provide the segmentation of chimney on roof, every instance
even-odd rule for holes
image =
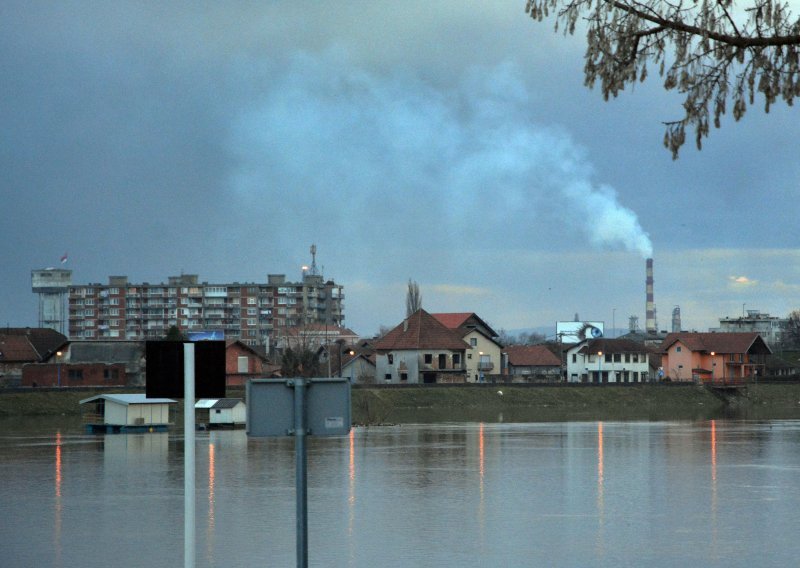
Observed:
[[[404,333],[408,331],[408,319],[405,319],[403,322],[403,329]]]

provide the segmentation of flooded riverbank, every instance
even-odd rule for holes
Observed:
[[[665,385],[591,386],[557,385],[539,386],[498,384],[437,387],[428,386],[391,388],[357,386],[352,390],[352,414],[354,424],[427,423],[446,421],[465,422],[537,422],[583,420],[689,420],[731,418],[760,419],[776,418],[785,419],[800,418],[800,384],[754,384],[740,390],[721,393],[696,385]],[[80,416],[79,401],[102,392],[96,389],[32,389],[25,391],[0,391],[0,416]],[[244,398],[244,389],[229,389],[228,397]],[[132,389],[114,389],[118,392],[133,392]],[[178,416],[182,411],[182,402],[178,409]]]

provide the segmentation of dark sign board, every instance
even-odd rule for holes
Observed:
[[[184,398],[184,343],[179,341],[146,341],[146,397]],[[225,341],[200,341],[194,343],[195,361],[195,398],[226,398],[225,382]]]

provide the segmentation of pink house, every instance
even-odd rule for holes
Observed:
[[[771,354],[771,350],[758,333],[749,332],[735,333],[710,333],[682,332],[668,334],[661,346],[664,353],[663,364],[664,377],[676,381],[691,381],[718,384],[742,383],[764,374],[767,355]]]

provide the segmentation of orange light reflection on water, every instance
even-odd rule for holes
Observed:
[[[57,430],[55,444],[55,468],[54,477],[55,505],[54,512],[55,516],[54,521],[54,545],[56,557],[56,565],[60,566],[61,544],[62,514],[62,483],[63,479],[62,450],[62,446],[63,442],[61,433]]]

